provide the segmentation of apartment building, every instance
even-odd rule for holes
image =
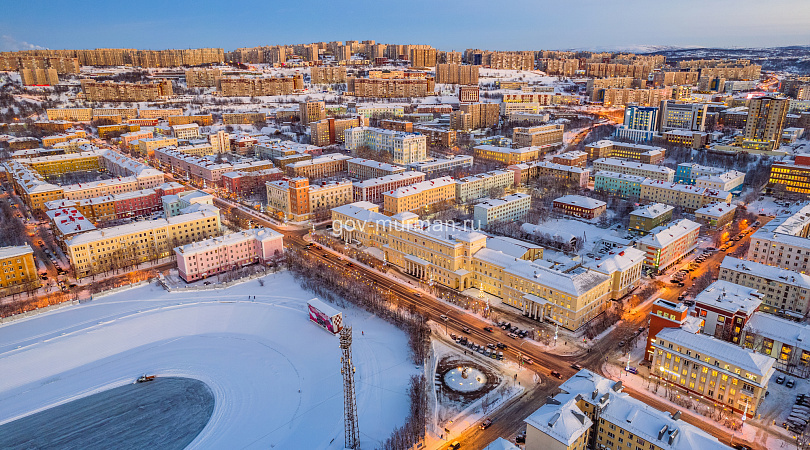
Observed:
[[[201,114],[197,115],[176,115],[168,116],[168,121],[170,126],[183,125],[195,123],[200,126],[209,126],[213,124],[213,118],[211,114]],[[228,114],[224,114],[223,117],[226,115]]]
[[[265,190],[265,182],[281,180],[285,175],[280,168],[271,168],[262,170],[250,172],[240,171],[227,172],[222,175],[222,184],[225,191],[239,198],[248,196],[259,192],[259,190]]]
[[[67,142],[72,140],[86,137],[86,132],[83,130],[69,129],[64,133],[50,136],[46,136],[41,138],[41,142],[43,147],[51,147],[55,145],[55,144]]]
[[[455,200],[456,188],[455,180],[451,177],[443,177],[412,184],[412,185],[383,193],[383,204],[384,212],[391,215],[418,210],[422,208],[426,209],[431,205],[445,201],[451,201]]]
[[[172,126],[172,132],[175,138],[179,140],[188,140],[195,139],[201,137],[199,126],[195,122],[190,124]]]
[[[660,180],[647,179],[641,183],[640,200],[646,202],[666,203],[675,206],[680,206],[690,213],[709,204],[718,202],[725,203],[730,203],[732,193],[725,191],[675,183],[671,183]]]
[[[727,203],[712,203],[694,211],[696,221],[705,227],[711,229],[717,229],[722,228],[731,223],[735,217],[737,206]]]
[[[333,66],[334,67],[321,66],[323,67],[313,66],[311,69],[311,84],[329,84],[346,83],[347,79],[347,72],[345,67]]]
[[[644,269],[655,273],[661,273],[684,258],[697,247],[697,240],[701,225],[686,219],[682,219],[666,226],[661,226],[652,230],[648,234],[637,241],[635,246],[646,253],[644,264]]]
[[[702,320],[701,332],[719,339],[739,345],[743,328],[752,315],[759,307],[762,302],[762,294],[753,288],[721,280],[714,282],[695,297],[694,314]]]
[[[641,207],[631,212],[630,215],[629,230],[638,234],[645,235],[654,229],[669,223],[672,219],[674,208],[673,206],[660,203],[653,203]]]
[[[50,108],[45,111],[49,121],[61,120],[68,121],[89,122],[93,119],[93,112],[92,108]]]
[[[227,125],[242,124],[252,124],[266,121],[268,116],[264,113],[258,112],[245,112],[241,113],[222,113],[223,124]]]
[[[225,97],[238,96],[254,97],[261,96],[289,95],[295,93],[295,91],[303,89],[303,75],[298,74],[287,77],[248,77],[226,76],[221,78],[219,84],[221,95]]]
[[[608,88],[629,88],[634,87],[634,77],[609,77],[607,78],[589,78],[586,83],[586,94],[592,102],[602,101],[604,97],[604,90]]]
[[[752,234],[747,259],[764,264],[804,273],[808,273],[808,259],[810,259],[810,240],[807,235],[810,231],[810,205],[806,205],[793,215],[786,217],[778,217],[762,227]]]
[[[494,51],[467,49],[464,53],[464,60],[469,64],[473,64],[485,66],[494,69],[531,70],[535,69],[535,63],[534,52],[530,51],[511,52],[505,51]]]
[[[633,175],[662,181],[673,182],[675,175],[675,170],[664,166],[628,161],[612,158],[600,158],[593,161],[593,169],[596,171],[605,171]]]
[[[610,63],[594,62],[586,64],[585,68],[587,76],[594,77],[630,77],[636,79],[647,79],[654,66],[653,64],[647,63],[636,64],[618,63]]]
[[[22,83],[25,86],[54,86],[59,84],[59,78],[56,69],[51,68],[49,69],[32,69],[24,68],[19,71]]]
[[[770,96],[753,98],[748,101],[748,114],[744,131],[742,135],[735,138],[735,144],[743,148],[770,151],[774,150],[780,146],[782,133],[785,126],[785,121],[789,106],[789,99]]]
[[[268,228],[254,228],[179,246],[174,248],[180,277],[187,282],[194,281],[239,268],[254,263],[264,264],[270,261],[276,253],[283,253],[283,234]]]
[[[0,248],[0,266],[4,272],[0,276],[0,289],[5,289],[17,286],[30,285],[35,285],[31,287],[39,287],[38,278],[37,267],[34,260],[33,250],[28,243],[18,246],[10,246]]]
[[[665,132],[673,130],[696,131],[701,132],[705,131],[705,123],[708,112],[708,103],[691,103],[669,100],[665,100],[660,102],[660,131]]]
[[[770,379],[774,372],[774,359],[767,356],[703,334],[695,334],[679,328],[667,328],[658,333],[653,344],[654,349],[651,376],[678,388],[688,394],[697,395],[720,406],[729,408],[733,413],[740,414],[747,413],[749,417],[754,417],[765,395]]]
[[[324,220],[329,217],[331,209],[347,204],[352,203],[353,189],[351,181],[345,180],[334,182],[326,182],[311,186],[306,178],[298,177],[299,178],[285,179],[266,183],[268,204],[268,209],[292,221],[319,220]]]
[[[404,132],[413,133],[413,122],[407,121],[386,119],[381,121],[381,128],[389,130]]]
[[[135,264],[169,256],[174,247],[220,235],[221,230],[219,209],[208,207],[199,211],[181,215],[167,219],[148,220],[125,225],[95,230],[67,237],[64,242],[66,252],[77,277],[81,278],[115,268],[125,268]]]
[[[585,168],[587,161],[587,153],[580,151],[570,151],[552,157],[552,162],[556,164]]]
[[[436,82],[443,84],[477,85],[479,81],[479,72],[480,66],[474,65],[463,65],[455,63],[448,64],[436,64]]]
[[[305,102],[299,102],[299,116],[300,124],[305,126],[313,122],[321,121],[326,118],[326,113],[325,102],[321,101],[307,101]]]
[[[796,320],[805,318],[810,310],[810,304],[808,292],[810,288],[810,276],[795,271],[771,266],[757,262],[726,256],[721,263],[718,279],[757,290],[761,295],[762,303],[758,310]]]
[[[187,88],[208,87],[216,87],[220,78],[222,77],[222,70],[218,68],[190,68],[185,70],[185,77]]]
[[[157,163],[182,177],[187,177],[195,183],[202,185],[204,183],[209,186],[221,186],[221,180],[224,173],[235,171],[255,171],[269,169],[273,167],[272,161],[248,161],[232,163],[225,162],[217,163],[210,157],[199,157],[183,153],[172,147],[155,149],[154,155]]]
[[[604,107],[634,104],[646,107],[658,105],[663,100],[671,99],[673,94],[672,88],[667,88],[655,89],[609,88],[604,90],[604,96],[603,103]]]
[[[7,71],[18,71],[40,69],[53,70],[59,74],[78,73],[80,70],[79,59],[66,54],[40,54],[41,50],[35,51],[0,52],[0,70]]]
[[[474,157],[491,161],[499,162],[504,164],[511,165],[538,160],[543,152],[543,148],[530,146],[519,148],[500,147],[491,145],[480,145],[473,148],[474,153]]]
[[[807,324],[761,312],[755,312],[744,328],[741,342],[744,347],[758,353],[767,355],[775,360],[774,369],[804,378],[810,373],[810,347],[808,343],[810,339],[810,328]]]
[[[594,179],[594,190],[598,192],[605,192],[626,199],[638,199],[641,194],[641,185],[647,178],[642,176],[634,175],[630,175],[602,170],[595,174]]]
[[[454,130],[423,126],[417,126],[412,130],[415,132],[426,136],[428,145],[433,146],[438,146],[450,148],[455,147],[457,143],[457,132]]]
[[[347,170],[350,177],[359,179],[361,181],[370,179],[383,177],[406,172],[406,168],[401,166],[360,158],[354,158],[347,161]]]
[[[472,169],[474,158],[468,155],[454,155],[448,158],[431,158],[416,162],[406,165],[409,169],[425,173],[427,178],[432,178],[436,176],[446,174],[458,170],[462,171]]]
[[[497,222],[508,223],[506,222],[520,221],[530,209],[531,203],[531,196],[523,193],[514,193],[498,198],[484,198],[474,205],[473,210],[473,221],[476,228],[482,228]]]
[[[353,183],[353,198],[354,202],[368,202],[378,204],[383,204],[383,192],[387,191],[391,191],[414,184],[425,181],[425,174],[420,172],[412,171],[406,171],[398,173],[364,180]]]
[[[404,114],[405,105],[387,104],[370,104],[372,105],[365,104],[365,105],[356,107],[356,113],[366,118],[380,118],[405,115]]]
[[[672,130],[663,132],[661,136],[665,142],[682,147],[689,147],[697,149],[704,148],[709,144],[709,134],[704,132],[689,131],[683,130]]]
[[[89,79],[81,80],[82,89],[87,101],[96,102],[140,102],[155,101],[161,98],[173,96],[172,81],[165,80],[157,82],[147,83],[118,83],[110,81],[98,82]]]
[[[393,164],[408,164],[425,160],[427,152],[427,140],[425,136],[417,134],[412,134],[370,127],[357,127],[344,130],[344,137],[346,148],[353,151],[362,146],[378,151],[384,151],[393,155]]]
[[[348,94],[357,97],[390,98],[400,98],[423,97],[434,95],[435,83],[433,77],[417,78],[392,79],[386,78],[356,78],[352,76],[347,76]]]
[[[496,170],[490,172],[482,173],[460,178],[456,182],[455,200],[459,202],[465,202],[482,198],[488,196],[493,189],[505,189],[514,185],[514,176],[513,172],[506,170]]]
[[[368,118],[358,115],[357,117],[340,119],[332,118],[327,118],[310,123],[310,133],[312,144],[316,146],[326,146],[338,143],[343,143],[345,138],[345,130],[356,127],[364,127],[368,126]]]
[[[177,145],[177,137],[161,136],[163,137],[138,138],[138,150],[141,156],[152,157],[156,149],[168,147],[173,147]]]
[[[768,192],[781,197],[789,194],[796,195],[805,195],[810,194],[810,155],[804,154],[800,154],[795,156],[793,161],[776,161],[772,164],[767,189]]]
[[[513,129],[513,134],[512,138],[514,147],[539,147],[545,149],[551,149],[562,145],[563,139],[564,125],[553,124],[555,125],[541,125],[533,127],[517,127]]]
[[[347,161],[352,159],[351,156],[339,153],[320,156],[306,161],[301,161],[290,164],[285,167],[286,171],[295,177],[323,178],[332,176],[347,172]]]
[[[588,160],[593,160],[603,158],[618,158],[636,161],[646,164],[658,164],[665,158],[665,150],[660,147],[639,144],[625,143],[607,140],[601,140],[595,143],[586,145],[585,150],[588,154]]]
[[[459,105],[459,110],[463,113],[470,114],[469,119],[469,125],[471,129],[487,128],[498,124],[500,115],[500,107],[498,103],[482,103],[467,103]]]
[[[459,87],[458,98],[462,104],[467,103],[474,103],[479,102],[480,98],[480,91],[478,85],[472,86],[465,86],[463,85]]]
[[[673,413],[659,410],[632,397],[623,391],[622,382],[605,378],[586,369],[582,369],[558,388],[562,391],[551,397],[542,406],[524,420],[527,425],[525,450],[547,450],[621,449],[626,445],[628,449],[677,450],[691,450],[697,448],[709,450],[726,450],[730,448],[702,430],[682,420],[680,410]]]
[[[138,118],[142,118],[151,119],[156,118],[166,120],[170,116],[175,116],[183,114],[183,108],[146,108],[137,110]]]
[[[567,195],[553,200],[553,206],[554,210],[563,214],[588,219],[593,219],[603,214],[606,210],[606,203],[592,198],[578,195]]]
[[[112,138],[120,136],[120,134],[132,132],[136,131],[140,131],[140,126],[133,124],[125,124],[121,123],[121,124],[106,125],[100,126],[97,129],[98,136],[102,139]]]
[[[297,155],[320,156],[323,149],[313,145],[303,144],[291,141],[274,140],[269,142],[264,142],[253,147],[256,155],[258,158],[268,158],[276,162],[279,158]]]
[[[527,185],[529,181],[541,177],[552,177],[565,181],[572,182],[581,187],[587,187],[590,176],[590,170],[579,167],[544,161],[530,161],[532,162],[509,165],[506,169],[512,171],[515,175],[515,185]]]

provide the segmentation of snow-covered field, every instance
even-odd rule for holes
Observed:
[[[128,383],[143,373],[194,378],[205,382],[214,393],[216,404],[210,421],[189,448],[343,448],[343,400],[338,339],[309,322],[305,303],[313,296],[299,287],[287,272],[264,277],[264,287],[256,279],[224,290],[169,293],[154,284],[126,291],[0,326],[0,424],[68,401]],[[344,311],[344,323],[353,326],[358,408],[363,448],[378,447],[394,428],[403,424],[410,404],[406,393],[410,376],[420,371],[409,361],[406,336],[396,328],[358,309],[337,307]]]

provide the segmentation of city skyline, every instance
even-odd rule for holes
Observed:
[[[401,43],[418,41],[445,50],[463,50],[468,47],[501,50],[554,49],[639,50],[657,46],[692,47],[771,47],[801,45],[810,41],[810,4],[796,0],[780,0],[766,9],[753,0],[713,2],[712,10],[725,12],[721,22],[715,14],[696,14],[705,4],[692,0],[673,5],[644,5],[634,0],[616,2],[609,7],[600,2],[587,1],[579,8],[551,2],[520,2],[509,9],[487,9],[488,4],[480,1],[467,2],[462,9],[456,4],[440,4],[419,0],[405,4],[380,5],[366,0],[353,3],[351,8],[335,3],[312,1],[297,5],[273,5],[252,1],[241,3],[239,12],[229,9],[220,3],[198,2],[191,11],[181,3],[166,4],[149,1],[136,4],[112,5],[95,1],[84,2],[82,8],[55,9],[45,1],[8,3],[0,23],[4,31],[0,37],[0,51],[46,48],[134,48],[145,49],[219,47],[226,49],[264,45],[284,45],[321,41],[373,39],[382,43]],[[307,11],[319,11],[314,17]]]

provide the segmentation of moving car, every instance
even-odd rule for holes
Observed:
[[[550,374],[551,376],[556,378],[561,379],[562,377],[560,373],[556,371],[551,371]]]
[[[492,425],[492,420],[489,418],[487,418],[481,423],[480,428],[483,430],[487,428]]]

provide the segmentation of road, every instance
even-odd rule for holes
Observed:
[[[505,406],[490,416],[493,420],[493,425],[485,431],[474,427],[454,439],[460,442],[464,448],[482,448],[500,436],[510,436],[523,426],[523,420],[544,403],[547,395],[552,394],[562,381],[550,376],[551,371],[559,372],[564,380],[574,375],[576,371],[570,365],[577,363],[600,374],[605,355],[615,352],[618,342],[629,338],[640,326],[645,326],[651,305],[647,305],[630,312],[616,329],[594,345],[589,353],[573,356],[558,356],[541,351],[530,343],[519,349],[518,345],[530,341],[510,339],[501,328],[494,327],[493,333],[487,332],[482,329],[492,324],[428,295],[422,294],[412,287],[400,283],[378,272],[357,264],[350,268],[346,266],[341,256],[331,250],[311,248],[309,254],[325,264],[346,271],[347,276],[354,276],[388,288],[400,304],[414,307],[441,324],[440,314],[448,316],[446,327],[449,333],[464,335],[480,345],[501,342],[509,346],[503,351],[505,359],[517,361],[519,353],[535,361],[527,368],[541,375],[543,383],[538,389],[530,389],[521,396],[508,402]],[[257,213],[246,208],[239,208],[241,213],[250,215],[257,224],[273,228],[285,234],[285,243],[302,249],[308,242],[304,240],[305,230],[292,230],[280,228]],[[718,429],[703,421],[684,414],[683,420],[701,428],[726,443],[730,443],[731,434],[723,429]],[[660,409],[671,411],[675,409],[654,394],[627,389],[628,394]],[[692,277],[697,277],[710,268],[719,266],[726,252],[716,252],[703,263]],[[659,297],[674,301],[691,285],[691,276],[683,289],[669,284]],[[237,205],[216,198],[214,202],[233,207]],[[736,244],[737,246],[750,238],[750,234]],[[467,334],[462,331],[465,327],[471,331]],[[669,276],[661,276],[667,281]]]

